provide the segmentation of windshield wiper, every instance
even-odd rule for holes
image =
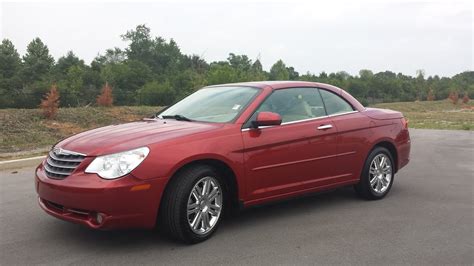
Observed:
[[[161,118],[166,119],[174,119],[180,121],[194,121],[182,115],[177,114],[175,115],[162,115]]]

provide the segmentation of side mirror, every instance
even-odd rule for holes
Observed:
[[[253,128],[257,128],[261,126],[272,126],[279,125],[282,123],[282,119],[280,115],[276,113],[270,112],[259,112],[257,115],[256,120],[252,121],[252,126]]]

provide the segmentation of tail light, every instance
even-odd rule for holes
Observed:
[[[408,129],[409,120],[405,117],[403,118],[402,119],[402,126],[404,129]]]

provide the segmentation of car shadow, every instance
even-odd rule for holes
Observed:
[[[216,237],[229,231],[233,232],[241,230],[247,230],[255,226],[275,223],[275,219],[284,218],[291,216],[303,216],[309,212],[322,212],[338,206],[345,206],[345,204],[357,204],[367,202],[358,198],[351,187],[344,187],[329,191],[315,194],[311,194],[281,201],[249,208],[241,211],[237,214],[231,216],[224,219]],[[49,228],[42,228],[49,234],[56,234],[57,238],[63,235],[67,236],[70,240],[69,244],[78,246],[94,244],[115,251],[146,248],[151,246],[171,250],[186,245],[168,238],[162,233],[157,230],[119,230],[105,231],[90,229],[81,225],[72,224],[57,220],[53,220],[45,226]],[[391,192],[396,192],[395,186]],[[211,241],[220,241],[213,238]]]
[[[278,217],[295,216],[320,209],[331,208],[332,205],[342,204],[345,201],[359,200],[352,188],[346,187],[336,189],[317,193],[312,193],[266,204],[248,208],[243,210],[231,219],[227,219],[223,226],[223,227],[227,226],[231,227],[248,223],[263,223],[272,220],[278,219]]]

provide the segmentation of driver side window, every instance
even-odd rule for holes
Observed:
[[[285,89],[275,90],[262,104],[257,110],[256,113],[265,111],[277,113],[282,117],[282,121],[283,123],[319,117],[326,116],[326,113],[322,99],[316,88],[291,88]]]

